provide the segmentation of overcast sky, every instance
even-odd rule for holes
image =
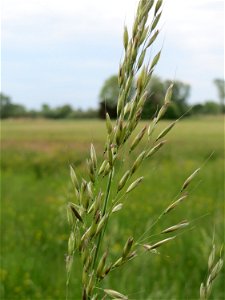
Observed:
[[[134,16],[137,0],[7,0],[3,0],[2,8],[2,91],[11,97],[14,102],[22,103],[29,108],[39,108],[43,102],[55,106],[68,103],[77,108],[97,107],[99,91],[105,79],[112,74],[117,73],[119,62],[123,52],[122,47],[122,38],[124,22],[130,26]],[[163,45],[163,50],[160,62],[156,69],[155,73],[165,79],[178,79],[190,84],[192,88],[189,102],[194,103],[217,98],[217,92],[212,82],[214,78],[222,78],[224,73],[224,33],[223,29],[224,13],[224,0],[164,0],[163,17],[160,24],[161,36],[158,42],[151,51],[152,56]]]

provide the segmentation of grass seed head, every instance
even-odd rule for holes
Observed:
[[[131,175],[135,173],[135,172],[141,164],[144,159],[146,156],[146,151],[144,151],[146,150],[142,151],[140,155],[138,156],[133,165],[131,169]]]
[[[155,6],[155,10],[154,14],[155,16],[161,7],[163,2],[163,1],[164,0],[158,0]]]
[[[104,292],[112,298],[115,299],[128,300],[128,297],[114,290],[110,289],[104,289]]]
[[[202,284],[201,282],[200,289],[200,300],[206,300],[206,289],[203,282]]]
[[[163,141],[162,141],[155,146],[147,152],[146,157],[147,158],[151,157],[151,156],[157,152],[166,142],[166,140],[165,140]]]
[[[213,244],[211,253],[210,254],[208,260],[208,270],[211,271],[211,269],[212,269],[215,258],[215,244]]]
[[[143,176],[141,177],[140,177],[132,183],[131,184],[128,188],[126,192],[126,194],[130,192],[134,189],[141,183],[144,178]]]
[[[172,102],[171,101],[173,90],[174,83],[173,85],[173,83],[171,84],[170,85],[167,90],[164,101],[165,104],[168,103]]]
[[[99,169],[98,175],[101,175],[104,171],[107,164],[108,163],[107,160],[104,160],[102,164]]]
[[[74,250],[75,244],[75,237],[73,232],[71,232],[68,242],[68,255],[72,255]]]
[[[116,212],[122,209],[123,205],[124,204],[120,203],[118,204],[112,209],[112,213]]]
[[[83,220],[81,216],[76,209],[72,203],[71,203],[68,205],[71,210],[73,214],[76,218],[77,219],[82,223],[83,223]]]
[[[157,141],[166,135],[175,125],[177,121],[175,121],[169,125],[160,133],[156,139],[156,141]]]
[[[72,166],[70,164],[70,176],[73,184],[78,191],[79,189],[79,183],[75,172]]]
[[[189,194],[186,194],[184,195],[170,205],[165,209],[164,214],[165,214],[172,210],[173,209],[183,201],[188,195]]]
[[[106,113],[106,125],[109,136],[111,134],[113,129],[112,124],[110,117],[108,113]]]
[[[148,126],[144,126],[144,127],[138,134],[134,139],[130,147],[130,152],[135,149],[138,144],[139,144],[143,137],[146,131],[147,127]]]
[[[124,260],[126,257],[127,257],[131,250],[133,243],[134,240],[133,237],[130,237],[127,241],[123,249],[123,253],[122,256]]]
[[[96,273],[97,277],[102,277],[103,270],[105,266],[107,255],[108,257],[108,251],[105,251],[105,252],[102,256],[99,262]]]
[[[128,169],[128,172],[127,170],[121,179],[118,184],[117,192],[118,190],[118,192],[123,188],[127,181],[130,176],[130,172]]]
[[[167,228],[160,233],[170,233],[185,227],[189,225],[189,221],[188,223],[185,219],[185,221],[183,221],[179,223],[168,228]]]
[[[129,38],[128,29],[127,31],[127,26],[124,26],[124,31],[123,40],[125,51],[127,49]]]
[[[155,249],[168,242],[174,239],[176,236],[172,236],[174,237],[170,237],[162,240],[152,245],[149,245],[145,244],[144,247],[146,250],[150,250]]]
[[[95,149],[93,144],[91,144],[90,154],[91,160],[92,161],[94,170],[98,169],[97,168],[97,158]]]
[[[198,173],[200,170],[200,168],[199,168],[195,170],[185,181],[181,189],[181,192],[185,190],[189,185],[194,178]]]
[[[158,31],[157,29],[149,41],[146,47],[147,48],[151,46],[153,44],[157,37],[159,33],[159,29]]]
[[[155,56],[153,59],[152,63],[151,64],[150,69],[153,69],[157,64],[160,58],[161,52],[160,50]]]
[[[161,17],[162,12],[159,12],[161,13],[157,14],[151,26],[151,31],[153,31],[156,27]]]

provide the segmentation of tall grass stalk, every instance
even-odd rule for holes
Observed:
[[[173,83],[169,86],[162,106],[148,127],[144,127],[136,136],[134,132],[141,118],[143,107],[147,98],[147,91],[152,74],[160,58],[161,50],[149,61],[148,53],[160,33],[157,28],[162,12],[162,0],[140,0],[138,6],[132,29],[128,30],[125,25],[124,30],[123,40],[124,50],[124,57],[119,67],[118,78],[119,94],[117,108],[117,117],[115,125],[111,121],[110,117],[106,112],[106,127],[107,131],[104,154],[100,162],[98,162],[94,146],[90,146],[90,156],[87,160],[88,178],[78,178],[74,168],[70,166],[70,173],[76,199],[75,203],[69,202],[67,209],[68,220],[71,227],[71,231],[68,243],[68,253],[66,261],[67,275],[67,288],[69,284],[71,271],[73,266],[73,257],[79,255],[82,263],[82,300],[96,299],[109,297],[115,299],[128,299],[127,296],[109,288],[103,288],[101,282],[113,270],[122,266],[144,252],[154,251],[165,244],[173,241],[176,236],[175,233],[189,225],[188,221],[184,220],[163,229],[161,234],[168,236],[152,242],[149,232],[154,225],[166,216],[186,199],[188,195],[188,188],[200,169],[196,169],[184,182],[177,196],[165,209],[151,226],[135,241],[132,236],[128,237],[120,256],[114,261],[109,261],[110,256],[109,249],[104,249],[104,235],[107,225],[117,211],[123,209],[123,201],[142,183],[144,176],[135,178],[136,172],[145,161],[152,158],[166,143],[164,139],[177,122],[172,123],[155,136],[155,129],[171,103],[173,88]],[[124,158],[139,146],[141,141],[145,141],[145,148],[140,150],[131,167],[127,170],[117,183],[115,175],[118,171],[118,163],[125,152]],[[134,81],[136,82],[134,94],[130,100],[131,89]],[[106,188],[103,183],[103,177],[109,178]],[[151,20],[148,19],[151,13]],[[111,192],[116,190],[116,194]]]

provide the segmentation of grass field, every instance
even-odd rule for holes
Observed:
[[[173,241],[160,248],[160,254],[147,254],[138,258],[125,267],[111,274],[105,283],[105,287],[114,288],[129,295],[131,299],[145,300],[150,299],[198,299],[200,282],[206,277],[207,261],[210,250],[213,233],[215,228],[217,248],[223,243],[224,229],[224,137],[223,118],[188,119],[180,122],[168,136],[168,144],[141,168],[137,175],[144,174],[145,178],[143,184],[125,201],[125,209],[118,213],[107,229],[107,243],[116,257],[121,250],[121,246],[131,234],[136,240],[146,228],[153,222],[179,191],[184,180],[198,167],[203,165],[201,172],[193,182],[189,199],[154,227],[150,233],[154,238],[166,226],[175,224],[184,219],[188,219],[191,223],[189,229],[187,229]],[[66,253],[69,230],[66,218],[66,202],[73,200],[68,167],[70,163],[74,164],[78,173],[83,176],[86,170],[85,159],[88,154],[90,143],[93,142],[99,154],[103,152],[105,132],[105,123],[100,121],[83,121],[9,120],[2,122],[2,134],[1,151],[2,155],[1,172],[1,244],[0,295],[1,299],[48,299],[57,300],[65,299],[65,283],[66,277],[64,257]],[[75,262],[69,299],[80,299],[80,267],[78,257]],[[211,299],[224,299],[224,270],[215,283]],[[119,168],[120,176],[129,162],[129,157]],[[166,126],[167,122],[163,121],[159,128]],[[212,157],[204,163],[213,151]]]

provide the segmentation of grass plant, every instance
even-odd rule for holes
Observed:
[[[131,33],[129,33],[127,27],[124,28],[123,42],[125,51],[124,58],[120,65],[118,76],[119,93],[117,105],[117,119],[115,125],[111,122],[110,117],[106,112],[106,124],[107,134],[103,157],[99,163],[94,145],[91,144],[89,157],[87,161],[87,172],[89,176],[80,178],[76,173],[72,165],[70,168],[70,174],[74,190],[75,201],[71,201],[68,205],[67,210],[68,221],[71,226],[71,231],[68,243],[68,254],[66,259],[67,279],[67,298],[69,291],[69,286],[74,257],[79,254],[82,264],[82,299],[105,299],[109,297],[113,299],[128,299],[128,296],[123,294],[119,291],[102,287],[102,281],[112,272],[145,253],[145,252],[158,253],[158,248],[176,238],[176,233],[190,225],[187,220],[182,220],[163,229],[157,236],[157,240],[152,239],[151,231],[158,223],[164,217],[179,205],[187,198],[190,185],[200,170],[200,167],[193,171],[183,183],[177,195],[164,211],[146,229],[136,241],[133,236],[128,236],[119,256],[114,260],[110,254],[110,248],[105,241],[105,234],[111,221],[124,207],[124,202],[129,201],[130,194],[140,186],[145,176],[137,176],[138,170],[144,161],[151,159],[166,142],[165,137],[175,125],[177,121],[170,124],[155,136],[155,130],[170,104],[173,90],[173,83],[169,87],[165,96],[164,103],[148,127],[144,126],[135,136],[134,132],[141,118],[142,110],[147,97],[147,89],[153,72],[160,58],[161,50],[145,65],[145,60],[150,46],[152,46],[158,35],[157,25],[161,17],[162,0],[154,1],[140,0]],[[131,165],[118,181],[117,175],[121,162],[125,162],[127,157],[136,149],[134,159]],[[132,84],[136,80],[135,92],[130,102],[128,98]],[[152,22],[148,23],[149,13],[152,13]],[[145,143],[142,149],[138,147],[141,141]],[[107,185],[102,184],[107,177]],[[168,233],[169,237],[159,237]]]

